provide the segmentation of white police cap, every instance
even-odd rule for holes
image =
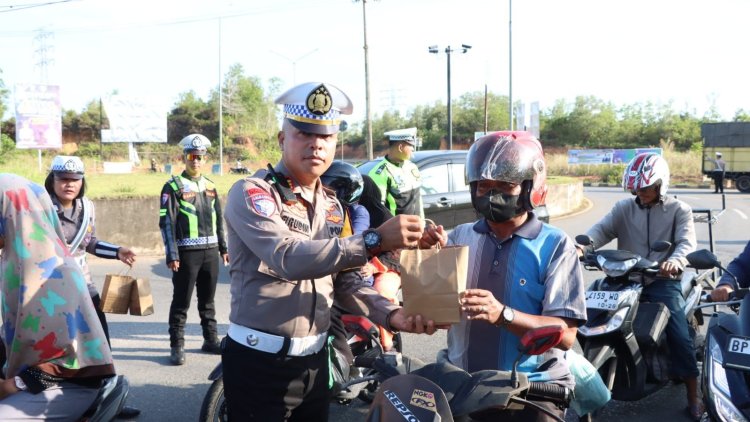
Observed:
[[[312,133],[327,135],[338,133],[340,129],[340,114],[348,115],[352,113],[353,107],[352,103],[348,96],[338,88],[330,84],[318,82],[308,82],[293,87],[278,97],[274,103],[284,105],[284,116],[293,126],[302,131]]]
[[[82,161],[79,157],[71,156],[56,156],[53,160],[50,169],[55,175],[62,176],[72,179],[82,179],[84,176],[84,165]]]
[[[401,129],[389,131],[383,134],[389,138],[389,142],[406,142],[413,146],[417,145],[416,144],[417,136],[417,130],[416,126],[411,128]]]
[[[192,153],[200,155],[206,154],[207,148],[211,146],[211,143],[209,139],[203,135],[199,134],[190,134],[182,139],[179,143],[183,148],[183,153]]]

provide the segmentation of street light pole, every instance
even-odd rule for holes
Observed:
[[[447,108],[448,130],[448,142],[449,150],[452,150],[452,140],[453,136],[452,131],[452,111],[451,88],[451,53],[460,50],[455,50],[448,46],[444,50],[447,56]],[[465,54],[469,49],[473,48],[469,45],[463,44],[461,46],[460,53]],[[437,45],[427,47],[429,52],[435,54],[439,52]]]
[[[316,48],[300,56],[295,59],[290,58],[278,52],[273,50],[269,50],[270,52],[275,54],[287,60],[292,64],[293,74],[293,86],[296,86],[296,64],[303,59],[309,56],[318,51],[318,48]]]
[[[447,108],[448,130],[448,142],[449,150],[452,150],[452,111],[451,88],[451,54],[452,50],[449,45],[445,50],[447,57]]]
[[[372,128],[371,107],[370,92],[368,46],[367,38],[366,13],[366,6],[367,0],[361,0],[363,7],[363,13],[364,53],[365,76],[366,100],[366,116],[367,136],[366,140],[367,150],[367,156],[368,160],[373,160],[373,139]]]
[[[512,0],[509,0],[509,23],[508,27],[509,33],[509,130],[513,131],[513,108],[512,85],[512,30],[511,32],[512,24]]]

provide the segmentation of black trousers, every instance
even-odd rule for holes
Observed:
[[[193,290],[195,287],[197,292],[197,303],[204,339],[211,341],[217,341],[217,334],[214,299],[219,269],[219,258],[218,247],[201,250],[179,250],[180,265],[179,270],[173,274],[172,279],[174,290],[169,316],[170,347],[184,347],[184,330]]]
[[[299,357],[285,357],[255,350],[242,345],[227,337],[223,343],[222,358],[225,397],[230,421],[255,421],[270,422],[281,421],[324,422],[328,420],[330,393],[328,386],[329,375],[328,350],[326,346],[314,355]]]
[[[723,172],[714,172],[713,175],[714,182],[715,188],[715,193],[721,192],[722,194],[724,189],[723,184],[724,176]]]

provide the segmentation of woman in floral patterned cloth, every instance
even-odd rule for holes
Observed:
[[[0,381],[0,420],[38,420],[77,421],[95,400],[102,380],[115,374],[110,349],[90,298],[82,271],[70,254],[64,240],[57,215],[44,188],[16,175],[0,174],[0,284],[2,294],[2,342],[7,355],[3,368],[4,379]]]

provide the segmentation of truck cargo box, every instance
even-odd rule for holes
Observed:
[[[701,125],[701,133],[703,140],[702,173],[711,176],[716,166],[716,152],[720,152],[726,164],[725,173],[725,179],[735,181],[738,190],[745,193],[750,193],[750,122],[723,122],[719,123],[706,123]]]

